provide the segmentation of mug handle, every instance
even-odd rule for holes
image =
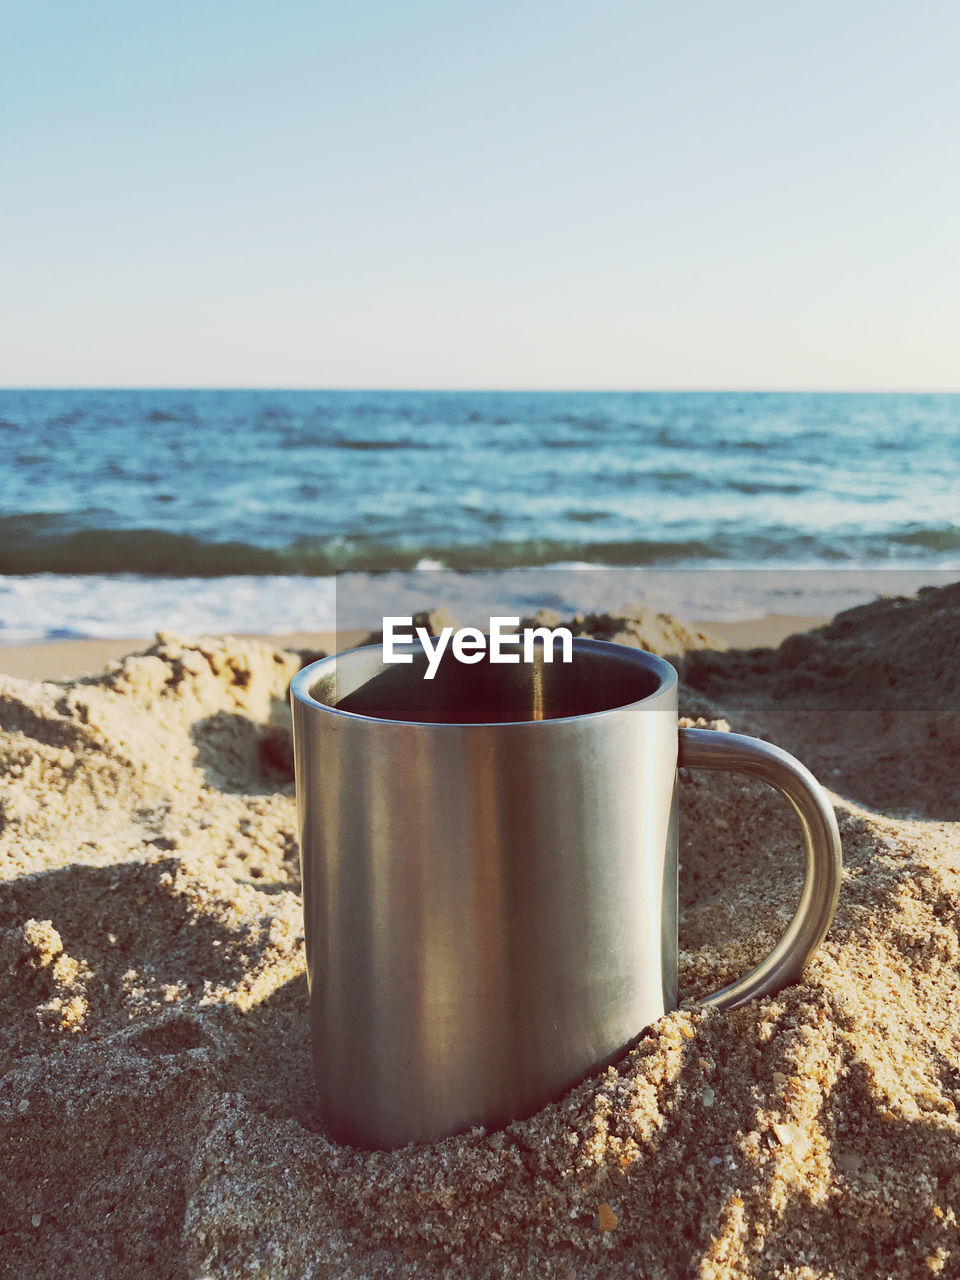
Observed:
[[[729,985],[697,1001],[703,1005],[728,1010],[796,981],[827,932],[836,908],[841,880],[841,845],[835,814],[823,790],[805,766],[783,750],[763,740],[729,732],[681,727],[679,731],[679,767],[726,771],[758,777],[783,794],[798,814],[806,847],[806,876],[799,904],[791,922],[775,947],[760,964]]]

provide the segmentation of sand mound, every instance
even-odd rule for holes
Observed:
[[[777,650],[761,649],[720,653],[704,649],[687,654],[683,674],[689,690],[707,699],[706,706],[722,705],[725,713],[802,756],[823,781],[879,811],[917,817],[960,820],[960,583],[946,587],[922,589],[916,597],[885,599],[841,613],[827,626],[788,638]]]
[[[620,614],[578,612],[570,619],[562,619],[552,611],[544,610],[522,622],[523,626],[565,626],[576,636],[584,636],[634,647],[674,660],[682,667],[687,652],[704,649],[714,651],[725,650],[727,646],[723,640],[694,624],[689,624],[669,614],[638,606],[626,613]]]
[[[704,1012],[693,1003],[651,1027],[624,1059],[527,1121],[391,1153],[365,1153],[332,1144],[321,1131],[312,1102],[286,687],[298,659],[259,643],[166,640],[99,677],[62,685],[1,682],[0,972],[0,1274],[13,1276],[262,1277],[460,1276],[479,1277],[903,1277],[960,1274],[960,939],[960,826],[955,822],[887,817],[836,794],[847,872],[837,923],[801,985],[732,1013]],[[773,794],[739,780],[693,773],[682,780],[682,992],[704,994],[759,958],[790,915],[801,883],[799,841],[790,813]],[[790,674],[770,652],[699,657],[700,697],[720,703],[732,727],[768,716],[774,740],[789,736],[797,716],[764,690]],[[857,613],[857,633],[817,634],[813,662],[849,643],[839,688],[852,661],[869,661],[862,636],[885,634],[893,652],[898,628],[886,602]],[[927,678],[948,688],[953,675],[936,665],[947,598],[919,598],[904,619],[928,645]],[[860,771],[889,768],[869,755],[890,745],[862,742]],[[746,699],[734,663],[757,676]]]
[[[746,679],[763,678],[765,695],[812,701],[841,710],[914,710],[938,712],[956,707],[960,697],[960,587],[959,583],[943,588],[924,588],[914,597],[887,598],[840,613],[826,626],[790,637],[777,649],[756,649],[719,655],[711,652],[692,654],[687,661],[687,680],[702,688],[725,693]]]

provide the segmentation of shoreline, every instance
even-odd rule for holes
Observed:
[[[72,679],[101,672],[107,664],[148,648],[155,641],[142,638],[84,638],[76,639],[50,640],[0,646],[0,674],[21,679],[56,681]],[[722,622],[697,620],[690,625],[719,638],[732,648],[776,648],[790,635],[810,630],[826,624],[831,619],[824,615],[798,615],[768,614],[760,618]],[[288,650],[314,649],[336,651],[336,633],[331,630],[270,635],[262,633],[235,633],[240,638],[260,640]],[[344,632],[349,644],[357,644],[364,632]]]

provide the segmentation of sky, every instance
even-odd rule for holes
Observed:
[[[457,4],[456,0],[258,0],[43,0],[0,4],[0,385],[29,386],[960,390],[960,83],[956,74],[960,8],[954,1],[724,0]]]

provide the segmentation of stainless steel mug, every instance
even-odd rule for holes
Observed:
[[[806,880],[795,916],[774,950],[755,969],[702,1002],[730,1008],[795,980],[831,924],[839,888],[841,861],[837,823],[824,793],[806,768],[775,745],[731,733],[677,727],[677,672],[659,656],[607,642],[577,638],[570,662],[552,661],[465,665],[448,650],[433,680],[424,680],[426,656],[414,643],[409,664],[385,664],[379,645],[347,651],[305,667],[291,686],[313,1055],[323,1117],[334,1138],[365,1147],[387,1147],[434,1139],[478,1125],[494,1127],[531,1113],[598,1068],[617,1059],[643,1029],[677,1006],[677,765],[754,774],[782,792],[799,816],[806,849]]]

